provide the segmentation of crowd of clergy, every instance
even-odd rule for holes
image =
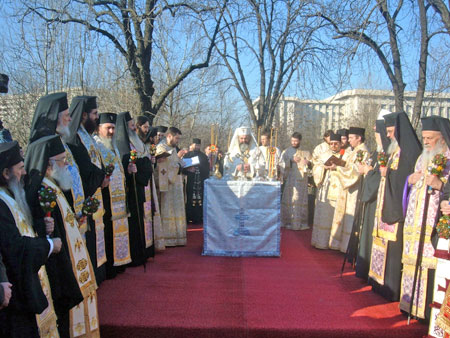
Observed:
[[[311,152],[301,147],[302,135],[297,132],[292,134],[290,147],[282,151],[272,144],[272,131],[261,131],[256,139],[249,128],[241,127],[236,130],[224,155],[214,143],[201,150],[201,140],[194,139],[189,150],[178,147],[182,132],[174,127],[151,127],[149,117],[142,115],[134,118],[128,113],[98,113],[96,96],[76,96],[69,105],[66,92],[42,96],[37,103],[31,125],[29,142],[24,153],[11,134],[1,138],[0,147],[0,337],[100,337],[96,291],[103,280],[113,278],[130,266],[146,266],[148,259],[170,247],[186,245],[186,223],[202,223],[203,183],[211,174],[217,179],[282,181],[281,226],[293,230],[312,229],[311,243],[314,248],[340,250],[356,271],[356,276],[367,280],[374,290],[390,301],[400,301],[400,310],[415,318],[430,321],[430,337],[442,337],[450,331],[450,261],[448,231],[437,231],[438,222],[445,225],[446,215],[450,215],[450,120],[435,116],[422,118],[422,145],[406,114],[381,110],[373,130],[378,147],[372,153],[365,145],[365,129],[357,127],[325,132],[322,143]],[[315,197],[312,222],[310,220],[312,191]],[[0,90],[6,92],[7,80],[6,76]],[[186,165],[186,159],[192,159],[193,165]]]

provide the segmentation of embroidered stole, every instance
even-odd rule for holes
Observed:
[[[154,214],[153,217],[153,223],[155,231],[155,249],[160,250],[165,250],[164,235],[162,229],[160,210],[158,198],[155,181],[154,176],[152,178],[152,190],[153,204],[155,208]]]
[[[59,337],[56,320],[57,318],[54,309],[50,285],[45,267],[44,265],[39,268],[38,275],[43,292],[47,298],[48,304],[47,308],[40,314],[36,314],[36,320],[39,331],[40,337],[49,337],[54,338]],[[22,236],[33,237],[37,237],[34,231],[30,225],[28,225],[23,214],[18,210],[20,210],[15,200],[6,192],[5,188],[0,188],[0,199],[3,200],[10,210],[14,218],[17,227],[21,235]]]
[[[67,144],[63,142],[64,147],[66,151],[66,157],[68,164],[68,169],[71,175],[72,179],[72,184],[71,191],[73,199],[73,207],[75,214],[81,216],[82,212],[83,205],[85,198],[83,187],[78,167],[74,159],[71,151]],[[79,222],[78,225],[81,235],[82,233],[83,237],[87,230],[87,219],[85,216],[82,223]]]
[[[127,207],[126,202],[125,181],[124,183],[125,175],[123,169],[117,150],[114,152],[108,149],[98,141],[98,148],[100,152],[101,158],[105,167],[113,164],[115,168],[110,178],[109,189],[113,240],[114,266],[119,266],[127,264],[131,262],[129,239],[129,229]]]
[[[398,223],[392,224],[388,224],[382,221],[382,213],[384,202],[386,179],[385,177],[381,177],[381,179],[377,195],[377,206],[375,214],[374,226],[372,235],[373,237],[373,242],[369,272],[369,276],[379,284],[384,285],[385,272],[388,250],[388,241],[396,241],[397,239]],[[399,148],[391,154],[387,165],[393,170],[397,170],[401,151]]]
[[[64,195],[58,186],[48,178],[43,178],[43,185],[49,186],[57,192],[57,204],[63,218],[67,244],[74,274],[81,292],[84,298],[82,302],[70,310],[70,329],[71,337],[77,337],[99,330],[98,320],[96,291],[97,287],[93,270],[89,255],[77,225],[77,221],[73,212]]]
[[[103,202],[102,198],[101,187],[99,187],[93,195],[100,203],[98,210],[92,217],[95,222],[96,242],[97,268],[106,262],[106,253],[104,239],[104,228],[103,217],[104,213]],[[101,162],[101,158],[98,152],[96,144],[92,137],[86,131],[82,125],[78,130],[78,134],[83,144],[88,151],[91,161],[96,166],[101,169],[102,167]]]
[[[151,197],[151,186],[152,182],[150,181],[145,187],[145,200],[143,204],[143,209],[144,213],[143,217],[144,227],[145,247],[147,248],[153,245],[153,227]],[[144,153],[140,152],[134,147],[132,143],[130,143],[130,149],[137,151],[137,157],[140,158],[146,157],[150,158],[150,154],[145,152]],[[165,161],[165,163],[167,162],[169,161]],[[135,202],[138,203],[138,201]]]

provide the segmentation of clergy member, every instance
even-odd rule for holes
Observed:
[[[210,169],[210,165],[208,157],[200,150],[201,146],[201,140],[197,138],[194,138],[191,145],[193,150],[185,154],[183,158],[192,158],[197,156],[199,160],[199,164],[194,166],[189,167],[183,170],[183,173],[187,176],[186,189],[186,216],[187,222],[192,222],[198,224],[203,222],[203,193],[204,181],[209,177]]]
[[[331,171],[334,167],[327,161],[334,156],[339,159],[341,157],[340,153],[341,141],[340,135],[332,133],[329,137],[329,145],[326,151],[322,150],[318,157],[316,157],[313,163],[313,176],[315,184],[318,190],[316,199],[311,245],[319,249],[329,249],[330,234],[336,200],[339,194],[340,185],[336,176],[331,175]]]
[[[185,150],[175,151],[181,136],[181,131],[174,127],[170,127],[166,134],[166,138],[158,144],[156,152],[157,159],[156,174],[156,179],[160,194],[160,208],[162,224],[165,237],[165,242],[166,246],[179,246],[186,245],[186,220],[185,207],[182,174],[181,176],[182,157],[188,152]]]
[[[356,252],[355,275],[367,281],[369,270],[373,238],[372,235],[374,223],[375,213],[377,202],[377,193],[381,178],[379,170],[380,165],[378,161],[378,155],[384,154],[389,144],[389,139],[387,138],[383,115],[390,114],[388,110],[381,109],[375,123],[375,137],[377,148],[371,153],[367,162],[359,166],[360,173],[364,174],[363,184],[360,199],[360,204],[357,209],[358,211],[355,215],[355,221],[352,236],[356,236],[359,241],[356,242],[355,248]]]
[[[316,163],[323,152],[329,152],[329,149],[330,135],[334,133],[333,130],[327,130],[323,135],[323,142],[322,142],[314,148],[312,155],[312,163]]]
[[[404,212],[402,207],[404,186],[408,176],[413,172],[416,161],[421,152],[421,145],[407,115],[403,112],[384,115],[387,136],[391,140],[387,150],[388,161],[386,166],[380,166],[381,182],[378,190],[377,205],[373,233],[372,251],[369,275],[369,283],[373,286],[373,290],[390,301],[398,301],[400,297],[400,287],[402,266],[403,232]]]
[[[109,179],[106,175],[103,167],[97,145],[92,136],[97,127],[98,113],[96,98],[95,96],[78,96],[73,98],[69,109],[71,120],[69,126],[70,132],[70,136],[67,141],[79,169],[85,195],[87,197],[93,196],[100,202],[100,206],[95,214],[88,216],[89,231],[86,232],[86,244],[90,254],[98,286],[106,277],[106,268],[103,266],[106,261],[106,256],[104,238],[104,227],[103,218],[104,210],[101,189],[107,187],[109,183]]]
[[[354,217],[356,205],[358,198],[358,193],[361,186],[361,174],[359,171],[359,165],[364,164],[369,156],[368,150],[365,144],[365,129],[356,127],[349,127],[349,143],[352,149],[348,156],[344,167],[340,166],[334,166],[332,175],[335,175],[339,182],[340,193],[337,199],[331,230],[331,234],[330,238],[329,247],[334,250],[338,250],[345,253],[347,252],[348,245],[353,226]]]
[[[308,222],[308,166],[310,165],[311,155],[309,151],[301,150],[300,146],[302,138],[301,133],[294,132],[291,137],[291,146],[281,153],[280,172],[284,185],[281,203],[281,226],[293,230],[304,230],[309,229]]]
[[[30,208],[27,203],[23,186],[23,178],[26,174],[18,143],[14,141],[0,144],[0,249],[3,255],[3,260],[8,278],[12,285],[12,294],[9,306],[2,310],[4,315],[0,324],[0,333],[6,337],[16,337],[31,338],[43,336],[58,337],[56,318],[53,305],[50,286],[46,270],[44,265],[50,254],[59,252],[61,248],[61,239],[56,237],[51,239],[37,237],[33,227],[33,221]]]
[[[11,285],[7,279],[6,270],[4,266],[1,253],[0,254],[0,310],[8,305],[11,297]],[[9,77],[5,74],[0,74],[0,93],[8,93],[8,87]],[[0,315],[0,319],[2,319],[1,313]],[[1,141],[0,139],[0,143],[2,143]]]
[[[141,115],[140,115],[136,117],[136,131],[140,139],[145,143],[146,138],[147,139],[150,128],[150,121],[147,116]]]
[[[260,157],[259,162],[262,163],[261,167],[263,170],[263,172],[258,175],[270,179],[278,179],[280,170],[279,165],[281,158],[281,154],[280,149],[276,147],[271,145],[271,132],[266,130],[261,133],[261,137],[260,141],[262,146],[259,146],[260,153]]]
[[[152,165],[150,159],[148,158],[144,144],[136,133],[136,127],[134,121],[129,112],[121,112],[117,117],[114,141],[118,148],[124,170],[126,179],[128,206],[130,215],[128,220],[129,228],[130,252],[133,266],[144,265],[149,257],[153,257],[155,253],[154,242],[154,230],[152,219],[151,183]],[[131,155],[135,152],[135,156]]]
[[[161,141],[165,139],[167,130],[168,130],[168,127],[164,126],[158,126],[156,127],[157,133],[155,141],[155,144],[158,145]]]
[[[105,212],[103,219],[105,226],[105,246],[107,259],[106,264],[106,278],[110,279],[115,277],[118,271],[123,271],[123,266],[131,262],[129,238],[129,229],[126,196],[125,175],[118,149],[117,149],[113,140],[117,115],[113,113],[101,113],[99,116],[99,125],[97,133],[94,137],[98,148],[102,163],[105,168],[114,168],[109,173],[110,182],[108,186],[102,190],[102,195]]]
[[[434,255],[435,251],[432,242],[432,234],[438,220],[440,198],[442,189],[450,174],[450,151],[448,147],[450,143],[450,120],[437,116],[421,118],[422,128],[423,150],[416,163],[414,171],[408,178],[408,183],[411,187],[403,230],[403,251],[402,258],[403,268],[400,301],[400,309],[409,313],[413,282],[416,268],[417,266],[420,272],[416,277],[416,283],[412,314],[416,318],[429,318],[430,310],[429,305],[432,299],[434,275],[438,259]],[[444,165],[440,165],[441,173],[436,175],[431,172],[429,168],[438,167],[435,163],[435,156],[442,156]],[[424,230],[424,236],[421,243],[421,234]],[[422,247],[420,254],[417,250]],[[426,217],[426,224],[424,224],[424,217]]]
[[[79,336],[85,335],[91,337],[99,336],[99,323],[97,310],[96,287],[95,276],[88,252],[79,229],[71,207],[64,196],[63,191],[69,191],[72,184],[72,178],[67,166],[65,149],[60,137],[55,135],[40,138],[28,146],[25,165],[28,172],[39,174],[41,181],[38,189],[34,190],[37,202],[33,209],[34,220],[45,217],[45,213],[39,202],[40,188],[51,188],[56,194],[56,203],[48,218],[54,221],[53,227],[44,226],[36,228],[40,236],[56,236],[61,238],[63,244],[60,252],[50,257],[46,265],[50,283],[55,310],[58,320],[58,329],[60,337]]]
[[[85,195],[79,169],[77,165],[70,149],[66,142],[70,139],[70,131],[69,126],[71,119],[68,107],[67,97],[67,93],[53,93],[40,98],[37,104],[33,118],[30,134],[30,143],[44,136],[58,134],[62,139],[66,152],[66,157],[68,165],[68,169],[72,178],[71,190],[64,192],[65,196],[75,213],[81,233],[84,235],[87,230],[87,218],[81,214],[84,200],[85,202]],[[40,178],[38,178],[38,184],[40,184]]]
[[[224,176],[236,179],[250,180],[254,177],[256,166],[259,156],[259,149],[255,138],[252,133],[250,128],[246,127],[238,127],[235,131],[230,143],[224,162]]]

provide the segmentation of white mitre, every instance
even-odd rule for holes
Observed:
[[[257,148],[257,142],[251,130],[251,128],[247,127],[240,127],[235,130],[235,131],[228,148],[228,153],[233,155],[237,153],[240,153],[239,140],[239,136],[247,135],[251,135],[250,136],[249,150],[251,151],[256,148]]]

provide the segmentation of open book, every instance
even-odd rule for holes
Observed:
[[[182,162],[183,162],[182,168],[186,168],[200,164],[199,157],[197,156],[190,158],[183,158]]]
[[[330,165],[335,164],[336,166],[340,166],[344,167],[346,164],[346,162],[340,158],[339,158],[334,155],[333,155],[328,158],[328,160],[323,164],[326,166],[332,166]]]

